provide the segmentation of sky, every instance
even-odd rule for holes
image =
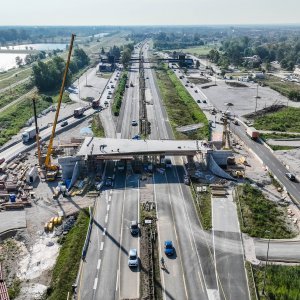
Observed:
[[[48,1],[42,0],[0,0],[0,26],[11,25],[173,25],[240,24],[300,24],[300,0],[52,0]]]

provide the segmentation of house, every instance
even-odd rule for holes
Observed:
[[[265,74],[262,72],[256,72],[252,74],[252,77],[255,79],[265,79]]]
[[[300,78],[300,65],[295,65],[295,69],[293,73],[293,75],[299,78]]]

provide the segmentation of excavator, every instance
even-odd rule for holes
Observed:
[[[57,107],[55,116],[53,124],[52,131],[47,150],[47,153],[45,158],[44,165],[46,172],[46,180],[49,181],[54,181],[56,178],[59,170],[59,166],[52,163],[51,160],[51,156],[53,149],[53,142],[54,140],[56,127],[60,110],[65,84],[66,79],[69,67],[75,36],[76,35],[72,34],[71,39],[68,55],[66,66],[60,91]]]

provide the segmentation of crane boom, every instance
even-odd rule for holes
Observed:
[[[57,166],[53,165],[51,165],[51,156],[53,144],[53,139],[54,141],[56,127],[59,114],[65,85],[65,83],[69,67],[73,44],[75,37],[74,33],[73,35],[72,33],[71,39],[68,56],[65,70],[61,87],[58,101],[57,108],[54,121],[51,135],[48,146],[47,153],[45,160],[45,166],[47,170],[57,170]]]

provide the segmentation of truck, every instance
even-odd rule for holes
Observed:
[[[31,127],[27,129],[22,133],[22,139],[23,143],[27,143],[32,140],[36,137],[36,129],[35,127]]]
[[[74,111],[74,117],[78,118],[79,117],[83,116],[83,114],[85,110],[83,107],[78,107],[80,108],[76,108]]]
[[[247,128],[246,132],[249,137],[254,140],[257,140],[259,137],[259,132],[253,127],[247,127]]]
[[[100,100],[98,99],[99,100],[95,99],[92,101],[92,107],[93,109],[97,109],[99,106]]]

